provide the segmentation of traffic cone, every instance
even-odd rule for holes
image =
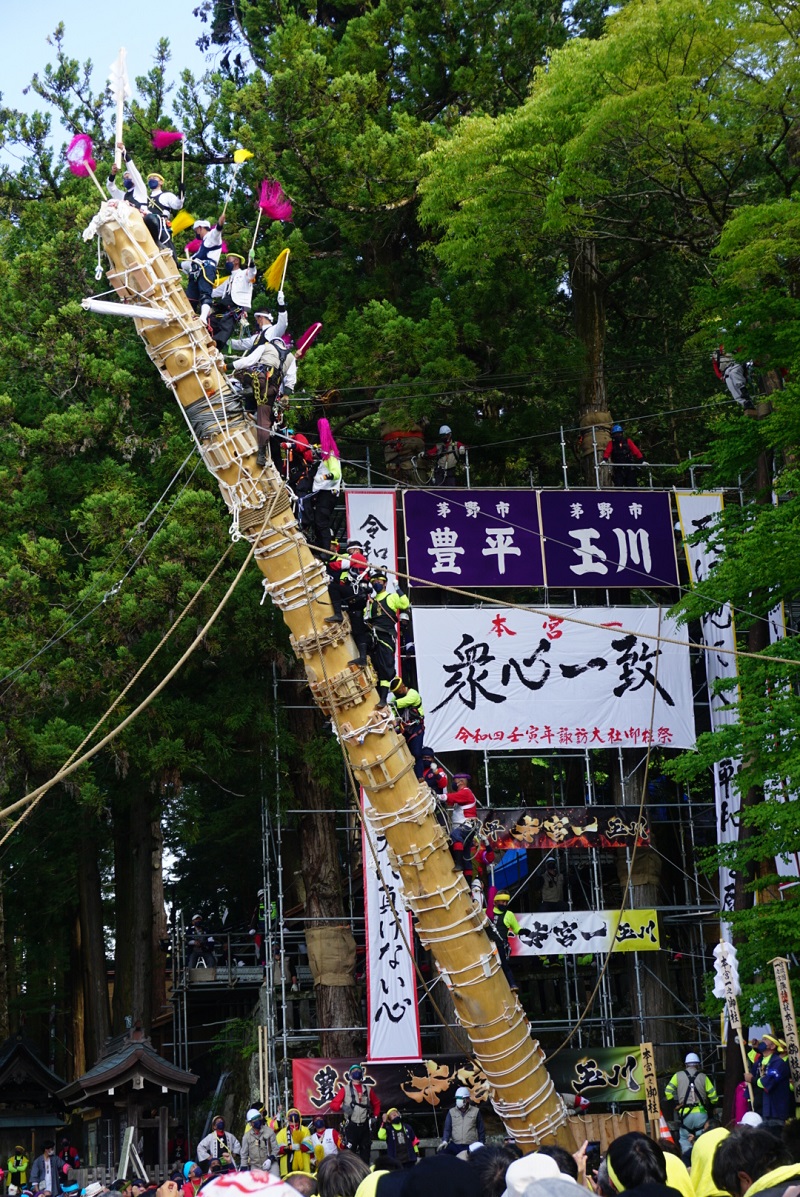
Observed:
[[[660,1110],[659,1131],[660,1139],[670,1143],[674,1145],[675,1141],[671,1132],[668,1124],[662,1112]]]

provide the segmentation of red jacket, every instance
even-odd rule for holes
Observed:
[[[625,448],[625,457],[627,460],[628,452],[634,461],[643,461],[643,455],[641,451],[630,438],[624,438],[624,440],[615,442],[613,438],[608,441],[603,456],[603,460],[607,461],[611,458],[615,448]]]
[[[360,1098],[365,1090],[365,1085],[354,1081],[345,1080],[335,1096],[329,1108],[331,1112],[338,1112],[342,1109],[345,1099],[350,1097],[349,1091],[352,1084],[356,1097]],[[372,1085],[367,1091],[372,1116],[378,1118],[380,1114],[380,1105]]]
[[[464,819],[472,819],[477,817],[477,799],[469,787],[464,787],[459,790],[449,793],[446,799],[447,805],[453,807],[462,807]]]

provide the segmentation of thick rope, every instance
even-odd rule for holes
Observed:
[[[145,710],[178,672],[204,639],[231,597],[253,555],[252,547],[239,571],[212,615],[176,663],[143,701],[129,715],[90,750],[60,769],[51,779],[26,795],[11,806],[0,811],[0,819],[24,805],[37,801],[57,784],[73,774],[111,742]],[[12,827],[1,842],[15,829]],[[230,551],[231,545],[225,555]]]

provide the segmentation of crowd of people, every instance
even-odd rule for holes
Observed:
[[[435,1151],[425,1157],[414,1123],[395,1106],[382,1113],[376,1091],[359,1063],[348,1069],[325,1114],[305,1119],[298,1108],[270,1119],[264,1107],[249,1108],[241,1140],[227,1126],[223,1114],[212,1116],[209,1132],[198,1141],[193,1157],[184,1128],[178,1126],[167,1144],[173,1171],[169,1182],[159,1187],[144,1178],[120,1179],[108,1186],[97,1180],[80,1190],[75,1177],[82,1160],[68,1138],[43,1142],[41,1154],[31,1161],[19,1144],[7,1161],[8,1197],[99,1197],[116,1192],[131,1197],[195,1197],[216,1179],[237,1171],[257,1174],[241,1192],[254,1193],[263,1185],[277,1192],[280,1184],[311,1197],[428,1197],[553,1197],[572,1197],[578,1186],[604,1197],[631,1194],[635,1197],[797,1197],[800,1192],[800,1135],[784,1042],[766,1033],[748,1045],[749,1069],[735,1096],[733,1130],[720,1125],[718,1091],[692,1050],[665,1087],[661,1138],[658,1142],[638,1131],[621,1134],[601,1154],[599,1142],[586,1142],[574,1153],[552,1144],[524,1156],[511,1139],[489,1144],[482,1114],[466,1085],[457,1088]]]

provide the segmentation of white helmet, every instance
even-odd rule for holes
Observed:
[[[246,1121],[249,1122],[256,1118],[260,1118],[262,1113],[256,1108],[252,1108],[247,1111],[246,1117]]]
[[[205,219],[199,219],[194,222],[192,228],[197,231],[200,227],[211,228],[211,222]]]
[[[700,1058],[695,1052],[691,1052],[686,1055],[685,1060],[685,1064],[688,1065],[692,1064],[696,1065],[700,1065]]]
[[[264,310],[259,310],[254,312],[254,318],[264,317],[271,323],[273,322],[273,318],[272,314],[268,311]]]
[[[439,430],[439,434],[444,436],[451,435],[452,431],[450,427],[446,425],[442,425]]]
[[[456,1089],[455,1096],[455,1100],[457,1101],[460,1099],[470,1099],[470,1090],[466,1087],[462,1086]]]

